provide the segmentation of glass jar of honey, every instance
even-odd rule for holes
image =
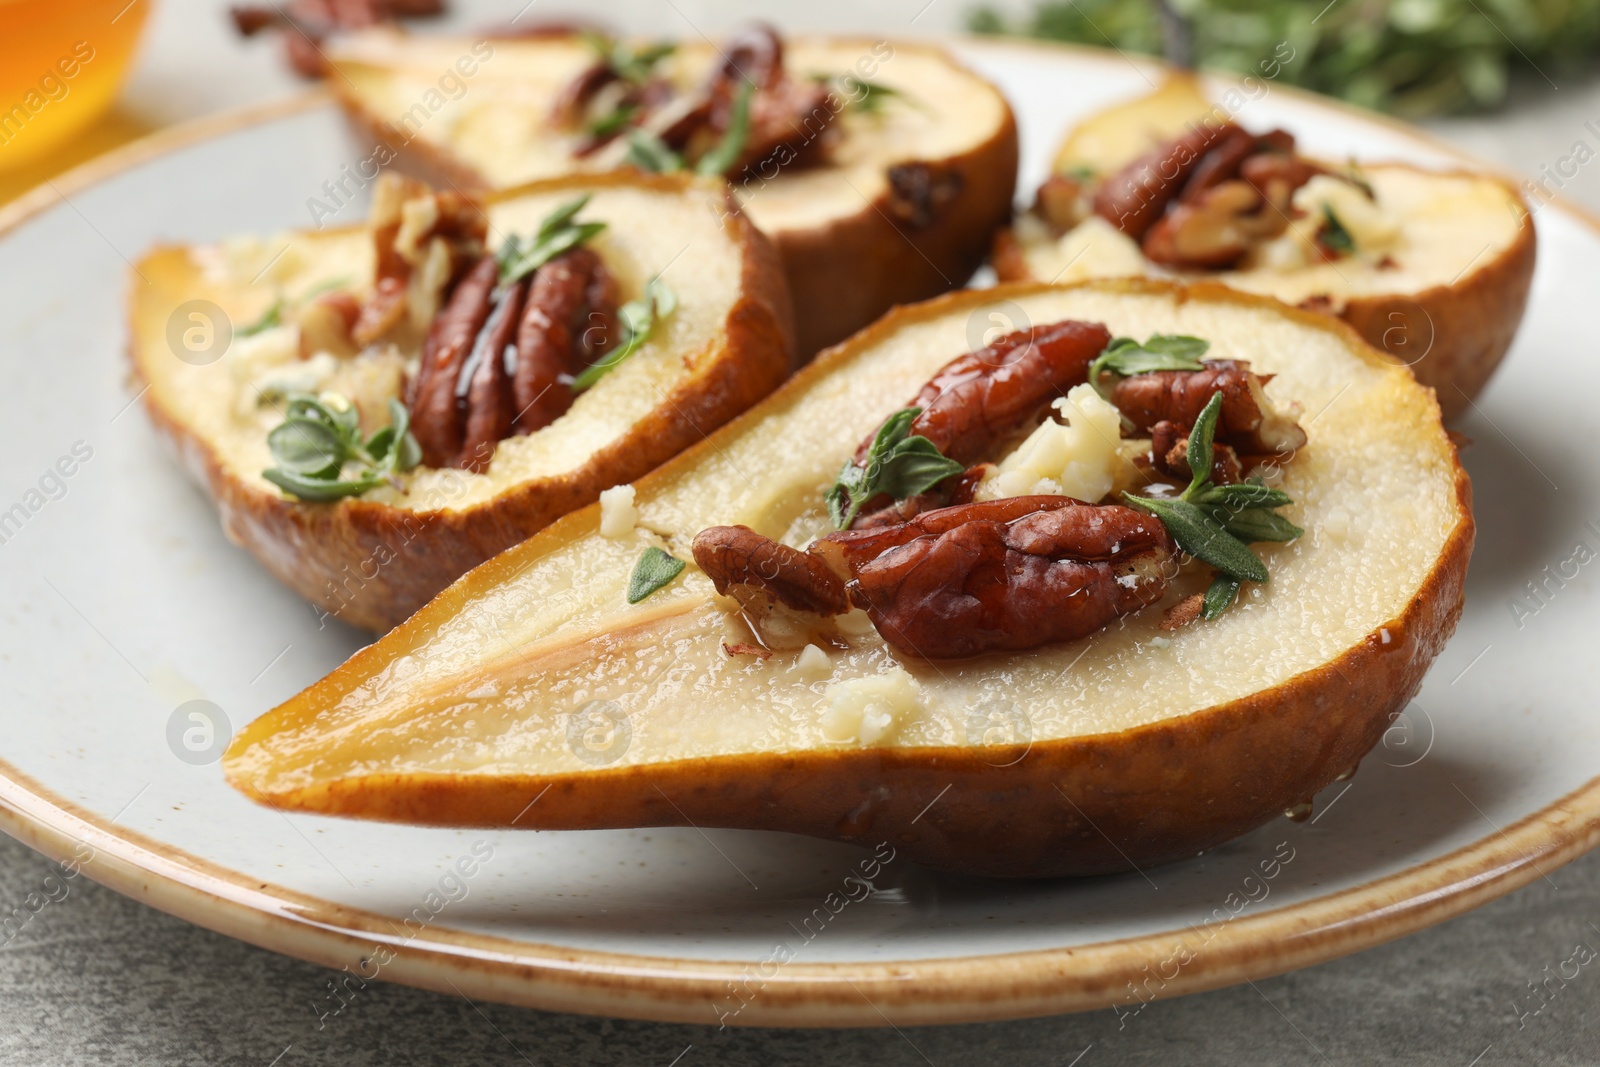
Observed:
[[[0,0],[0,171],[44,160],[100,116],[114,100],[153,0]]]

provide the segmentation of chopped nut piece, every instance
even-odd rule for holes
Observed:
[[[1174,269],[1217,269],[1232,266],[1245,256],[1256,241],[1280,235],[1290,222],[1283,210],[1265,201],[1257,189],[1245,181],[1229,180],[1208,189],[1195,198],[1177,204],[1146,233],[1142,247],[1148,259]]]
[[[342,357],[354,356],[359,349],[351,336],[361,308],[349,292],[337,291],[316,296],[296,311],[294,318],[300,332],[300,349],[302,356],[307,358],[319,352],[325,352]]]
[[[1061,175],[1051,175],[1041,185],[1037,193],[1035,212],[1059,233],[1064,233],[1074,228],[1092,213],[1092,202],[1085,190],[1084,183],[1074,178]]]
[[[1187,428],[1169,420],[1163,420],[1151,428],[1151,441],[1150,458],[1153,469],[1180,484],[1186,484],[1192,476],[1188,463],[1188,447]],[[1236,452],[1230,445],[1214,443],[1211,481],[1217,485],[1235,484],[1242,480],[1243,469]]]
[[[1307,438],[1291,413],[1279,412],[1264,395],[1261,379],[1242,361],[1221,360],[1205,362],[1203,371],[1161,371],[1122,378],[1113,389],[1112,400],[1138,433],[1150,433],[1158,422],[1167,421],[1189,428],[1214,394],[1221,392],[1223,400],[1216,436],[1218,442],[1230,445],[1243,455],[1286,454],[1303,446]]]
[[[1204,594],[1194,594],[1185,598],[1166,610],[1159,625],[1160,629],[1170,632],[1192,623],[1200,617],[1204,606]]]

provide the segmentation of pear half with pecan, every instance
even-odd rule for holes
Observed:
[[[1402,163],[1324,162],[1298,155],[1291,131],[1252,128],[1250,102],[1265,93],[1264,82],[1251,80],[1208,99],[1196,77],[1178,74],[1153,93],[1102,111],[1073,130],[1061,147],[1033,208],[998,237],[993,257],[1003,280],[1058,280],[1142,274],[1193,280],[1203,277],[1345,319],[1372,344],[1410,365],[1420,381],[1434,388],[1447,419],[1461,413],[1484,386],[1514,339],[1525,307],[1535,263],[1536,241],[1532,216],[1519,192],[1507,181],[1479,173],[1431,170]]]
[[[483,204],[406,179],[381,179],[368,225],[152,250],[137,266],[143,281],[131,287],[132,359],[149,413],[217,503],[225,531],[289,587],[338,620],[380,632],[399,622],[472,567],[695,443],[777,387],[792,365],[792,309],[771,244],[736,211],[707,212],[707,201],[731,206],[723,184],[681,176],[601,175],[557,179],[492,196]]]
[[[1017,132],[1010,107],[996,88],[934,45],[897,41],[803,37],[787,40],[759,23],[720,38],[669,42],[556,31],[517,39],[414,36],[378,29],[329,44],[329,86],[355,121],[379,164],[392,157],[426,178],[443,174],[461,189],[499,188],[577,170],[683,168],[727,177],[749,217],[776,245],[795,302],[801,355],[806,357],[873,321],[893,305],[921,300],[962,285],[984,260],[994,233],[1011,215],[1018,162]]]
[[[1112,872],[1190,855],[1263,824],[1353,769],[1410,698],[1457,622],[1473,532],[1468,483],[1430,391],[1336,320],[1221,287],[1130,280],[962,292],[898,311],[829,352],[740,419],[637,483],[629,497],[579,512],[473,571],[405,624],[239,734],[223,761],[230,783],[274,807],[427,824],[569,829],[685,825],[765,829],[877,844],[937,868],[1011,877]],[[1034,323],[1018,332],[972,338],[972,325],[1004,306]]]

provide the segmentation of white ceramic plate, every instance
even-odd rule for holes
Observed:
[[[5,678],[0,758],[0,827],[56,857],[79,856],[86,875],[190,920],[287,953],[429,988],[562,1010],[734,1024],[865,1025],[960,1021],[1126,1005],[1292,969],[1407,933],[1540,877],[1593,844],[1600,819],[1600,719],[1592,711],[1600,667],[1591,639],[1600,601],[1590,560],[1600,553],[1599,364],[1590,351],[1600,331],[1600,236],[1594,223],[1561,206],[1539,211],[1540,260],[1527,320],[1505,368],[1465,423],[1481,526],[1464,621],[1416,700],[1352,780],[1329,788],[1310,822],[1279,821],[1193,860],[1127,876],[1045,883],[984,883],[890,864],[867,897],[843,883],[864,854],[848,847],[771,834],[683,829],[573,833],[457,833],[284,814],[250,804],[224,785],[217,764],[182,760],[186,701],[209,700],[237,728],[337,665],[361,639],[317,617],[223,538],[210,505],[161,450],[126,384],[120,305],[131,259],[150,244],[307,225],[307,199],[361,155],[330,105],[317,97],[157,138],[38,191],[0,217],[0,517],[0,656]],[[1028,191],[1069,122],[1146,88],[1155,68],[1063,49],[969,42],[958,50],[1004,88],[1019,111]],[[1250,126],[1287,125],[1314,154],[1459,164],[1459,157],[1408,130],[1276,87],[1242,113]]]

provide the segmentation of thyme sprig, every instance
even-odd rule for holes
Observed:
[[[382,484],[395,484],[395,475],[415,467],[421,460],[421,448],[409,431],[409,413],[397,399],[389,400],[391,424],[362,440],[357,409],[341,394],[325,393],[318,396],[297,393],[288,399],[285,419],[268,434],[267,442],[276,466],[263,471],[263,477],[295,497],[308,502],[325,502],[362,494]]]
[[[1158,516],[1181,550],[1222,572],[1206,594],[1202,613],[1209,619],[1217,617],[1233,603],[1242,582],[1268,582],[1268,568],[1247,545],[1256,542],[1290,542],[1305,532],[1274,510],[1294,502],[1286,492],[1267,486],[1258,474],[1240,484],[1218,485],[1211,483],[1215,433],[1221,410],[1223,394],[1215,392],[1190,431],[1186,454],[1192,481],[1177,498],[1150,498],[1124,492],[1123,499]]]
[[[910,434],[911,425],[922,409],[907,407],[889,417],[875,435],[864,464],[857,464],[853,459],[846,462],[825,497],[831,519],[838,529],[848,529],[866,503],[878,495],[887,495],[896,500],[902,500],[926,491],[950,476],[960,474],[965,469],[962,464],[943,455],[934,442],[923,436]]]

